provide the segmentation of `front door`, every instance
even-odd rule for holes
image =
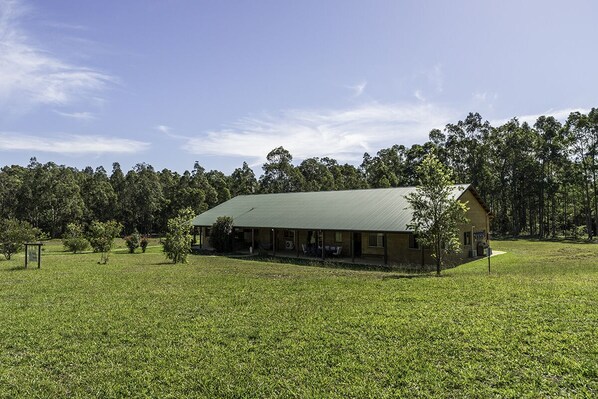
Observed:
[[[360,257],[362,253],[362,248],[361,233],[354,233],[354,243],[353,241],[354,249],[354,253],[355,257]]]

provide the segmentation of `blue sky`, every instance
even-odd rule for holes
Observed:
[[[78,167],[103,165],[110,172],[112,162],[119,162],[125,170],[140,162],[180,171],[192,168],[195,160],[208,169],[218,169],[228,173],[245,161],[259,169],[268,151],[282,144],[298,161],[311,156],[332,156],[340,161],[359,164],[363,154],[396,144],[409,145],[426,141],[430,130],[464,118],[471,110],[496,124],[515,116],[530,121],[543,114],[563,118],[572,110],[586,111],[598,105],[598,56],[596,52],[598,2],[589,1],[268,1],[130,0],[124,1],[0,0],[0,165],[28,163],[30,158]]]

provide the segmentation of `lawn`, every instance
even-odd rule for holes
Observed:
[[[441,278],[426,275],[408,278],[398,273],[350,270],[258,262],[220,257],[191,256],[187,265],[168,264],[156,244],[146,254],[128,254],[121,248],[112,254],[109,265],[98,265],[99,254],[68,254],[55,242],[45,246],[41,269],[22,269],[23,254],[0,263],[0,397],[175,397],[314,397],[518,397],[595,397],[598,393],[598,245],[521,241],[494,241],[493,248],[508,253],[492,258],[492,273],[488,276],[486,260],[479,260],[444,272]]]

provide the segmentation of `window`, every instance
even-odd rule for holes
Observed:
[[[419,249],[419,243],[416,236],[413,234],[409,234],[409,248],[412,249]]]
[[[372,233],[370,234],[369,235],[369,246],[372,247],[384,247],[384,234],[380,233]]]
[[[284,240],[291,241],[295,242],[294,241],[295,237],[295,232],[292,230],[284,230],[283,234]]]
[[[335,232],[335,242],[341,242],[343,241],[342,232],[337,232],[339,231]]]
[[[471,240],[471,232],[464,232],[463,243],[465,245],[471,245],[472,241]]]

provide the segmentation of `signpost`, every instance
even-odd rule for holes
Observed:
[[[30,262],[37,263],[37,269],[41,268],[41,249],[42,243],[25,243],[25,268],[27,268]]]

